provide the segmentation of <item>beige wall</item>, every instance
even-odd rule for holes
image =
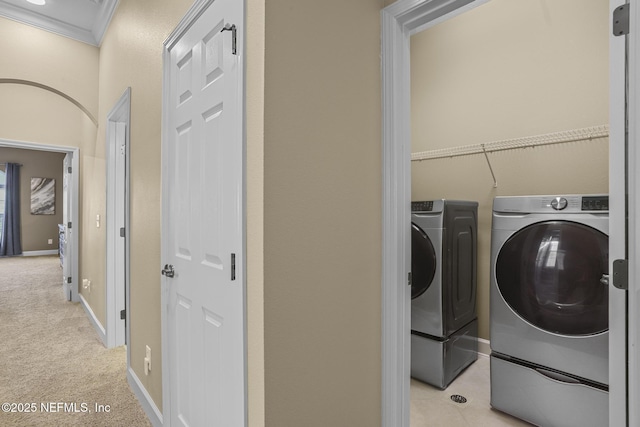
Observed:
[[[354,57],[344,49],[335,60],[340,63],[346,60],[354,68],[345,76],[329,62],[305,68],[292,88],[287,80],[296,73],[290,61],[320,48],[329,53],[342,37],[335,33],[325,40],[317,40],[314,29],[305,29],[301,43],[314,42],[315,47],[290,46],[288,20],[301,18],[300,30],[321,11],[327,26],[334,17],[324,9],[310,3],[289,12],[287,3],[269,4],[271,15],[265,18],[265,1],[251,0],[247,4],[247,285],[249,425],[315,425],[328,425],[379,424],[380,386],[380,280],[379,33],[379,1],[361,1],[349,8],[343,22],[355,21],[365,26],[351,42],[362,50]],[[144,2],[122,1],[101,48],[100,69],[100,122],[127,86],[132,86],[131,329],[132,366],[158,406],[162,407],[161,370],[155,370],[146,378],[143,373],[144,344],[160,349],[160,283],[157,269],[160,264],[160,174],[161,43],[187,9],[188,2],[169,7],[169,2],[154,3],[154,16],[142,18],[151,7]],[[310,242],[297,239],[309,221],[294,211],[302,193],[325,212],[316,212]],[[314,80],[334,67],[331,85],[306,85],[307,78]],[[298,183],[291,198],[279,190],[279,180]],[[341,241],[346,229],[358,229],[348,244]],[[279,151],[305,141],[279,161]],[[359,152],[363,149],[372,150],[363,167]],[[99,131],[97,146],[104,153],[104,131]],[[290,264],[284,264],[287,253],[301,251]],[[289,133],[283,124],[297,122],[295,133]],[[272,290],[267,310],[263,287]],[[272,191],[268,209],[264,204],[266,188]],[[299,174],[312,163],[315,173]],[[279,177],[267,185],[267,172]],[[297,298],[305,299],[308,305],[301,310]],[[346,114],[361,107],[362,111],[347,118]],[[291,47],[299,52],[293,57],[286,52]],[[269,281],[266,277],[267,262],[271,262]],[[313,108],[300,114],[299,105]],[[316,164],[318,153],[324,153],[321,164]],[[268,67],[265,55],[274,56]],[[313,95],[300,93],[312,87]],[[334,101],[344,105],[334,111]],[[270,36],[273,42],[264,54]],[[284,245],[288,252],[278,256]],[[264,363],[267,353],[272,364]],[[328,404],[336,411],[325,411]],[[265,152],[270,142],[274,149]],[[269,397],[265,403],[265,386]]]
[[[253,427],[268,425],[347,426],[380,424],[380,282],[381,231],[380,88],[380,0],[334,1],[327,3],[247,0],[246,64],[247,72],[247,285],[249,424]],[[98,128],[74,106],[51,93],[27,86],[0,85],[0,138],[74,146],[81,148],[82,277],[92,280],[92,293],[82,293],[104,325],[105,229],[95,227],[95,215],[105,216],[105,117],[127,87],[132,87],[131,140],[131,365],[157,406],[162,409],[160,278],[160,166],[162,63],[162,43],[190,6],[192,0],[121,0],[100,50],[8,21],[0,26],[0,43],[6,60],[15,57],[22,65],[11,64],[11,72],[0,77],[29,79],[55,87],[83,103],[99,121]],[[145,344],[153,347],[155,369],[145,377],[142,363]],[[47,47],[15,46],[16,39],[27,40],[46,40]],[[53,69],[52,75],[37,70]]]
[[[161,150],[162,43],[175,27],[191,5],[191,1],[121,1],[100,50],[100,125],[104,128],[106,116],[127,86],[132,88],[131,137],[131,300],[131,365],[158,407],[162,410],[160,275],[160,234]],[[262,148],[264,141],[264,0],[249,0],[247,4],[247,232],[247,288],[249,421],[251,426],[264,425],[264,350],[262,246],[263,234],[263,157]],[[143,361],[146,344],[153,350],[155,368],[148,377],[144,375]],[[102,129],[98,134],[97,147],[104,154],[105,133]]]
[[[315,1],[247,0],[247,249],[249,409],[250,426],[344,426],[380,424],[381,195],[380,122],[380,8],[390,0]],[[122,0],[100,49],[0,18],[0,78],[19,78],[49,85],[80,101],[99,121],[99,129],[79,109],[57,95],[29,86],[0,83],[0,138],[81,147],[81,276],[93,280],[93,291],[84,295],[104,325],[105,234],[95,226],[95,214],[105,215],[105,117],[127,86],[132,88],[131,167],[131,365],[158,407],[162,408],[162,381],[160,368],[145,377],[142,362],[145,344],[152,346],[156,368],[161,366],[160,247],[160,161],[162,66],[162,43],[190,6],[191,0]],[[425,60],[413,58],[413,95],[414,151],[470,144],[607,123],[607,8],[604,0],[549,2],[495,0],[473,12],[412,40],[412,50],[420,49]],[[607,192],[607,143],[597,141],[493,154],[491,158],[500,185],[494,190],[485,160],[479,155],[414,164],[413,198],[472,198],[480,201],[480,292],[481,335],[488,338],[488,254],[491,199],[500,194]],[[580,26],[567,25],[579,15]]]
[[[271,426],[380,426],[381,372],[381,163],[380,0],[312,1],[268,0],[266,6],[264,121],[264,304],[266,425]]]
[[[412,152],[469,145],[608,124],[608,0],[569,0],[558,2],[492,0],[487,4],[412,37],[411,44]],[[484,155],[477,155],[425,161],[412,163],[412,200],[423,200],[439,198],[477,200],[479,204],[478,305],[480,336],[489,340],[489,300],[491,213],[493,197],[501,195],[608,193],[608,140],[604,138],[591,141],[500,152],[489,155],[499,186],[495,189]]]
[[[86,108],[95,116],[97,112],[97,84],[98,48],[6,19],[0,17],[0,44],[3,54],[0,60],[0,78],[10,78],[27,80],[50,86],[68,95],[76,100]]]
[[[377,425],[380,417],[380,153],[379,1],[365,0],[352,3],[338,20],[325,4],[273,2],[247,1],[247,285],[249,425]],[[145,378],[142,365],[145,344],[160,349],[160,283],[157,270],[160,263],[160,175],[161,43],[185,12],[190,2],[154,2],[152,17],[145,14],[151,8],[146,2],[122,1],[101,48],[100,69],[100,118],[102,127],[106,113],[128,85],[132,87],[131,326],[132,366],[158,406],[162,406],[160,370]],[[318,31],[342,21],[345,27],[357,23],[345,49],[334,49],[345,38],[337,32],[318,40]],[[99,131],[97,144],[103,152],[104,132]],[[307,84],[325,76],[331,84]],[[360,150],[368,150],[366,158],[360,158]]]
[[[97,117],[98,93],[98,48],[6,19],[0,17],[0,49],[2,53],[0,61],[0,139],[69,147],[78,147],[80,151],[80,192],[79,197],[80,215],[75,224],[80,224],[80,245],[78,249],[81,277],[99,278],[104,276],[104,249],[98,244],[99,236],[83,224],[91,205],[104,198],[104,186],[98,191],[91,185],[94,174],[94,157],[97,127],[89,116],[68,100],[52,92],[25,84],[4,83],[2,79],[17,79],[40,85],[45,85],[62,92],[84,106],[93,117]],[[104,297],[95,292],[88,299],[98,319],[104,324]]]
[[[63,166],[64,154],[59,153],[0,147],[0,163],[16,163],[21,164],[20,171],[21,242],[23,252],[57,250],[59,241],[58,224],[62,224],[63,200],[62,194],[63,182]],[[30,203],[31,191],[31,178],[55,178],[55,213],[51,215],[32,215]],[[5,170],[5,166],[0,164],[0,169]],[[48,239],[52,239],[52,244],[48,244]]]
[[[162,53],[163,42],[184,15],[191,4],[190,0],[121,0],[100,49],[99,110],[100,127],[96,143],[96,159],[100,176],[96,178],[96,184],[104,194],[105,162],[106,117],[127,87],[131,87],[130,175],[130,300],[131,366],[158,407],[162,410],[161,341],[160,220],[161,160]],[[145,377],[143,362],[146,344],[151,346],[155,368]],[[92,214],[104,214],[105,205],[102,199],[100,204],[92,205]],[[103,234],[100,245],[105,245]]]

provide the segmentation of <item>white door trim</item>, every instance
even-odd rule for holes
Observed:
[[[381,11],[382,27],[382,49],[383,151],[382,155],[383,171],[382,304],[382,427],[408,427],[410,422],[410,289],[408,285],[408,274],[410,270],[410,211],[411,189],[410,160],[410,36],[429,27],[488,1],[478,0],[469,5],[472,0],[399,0]]]
[[[638,2],[631,2],[630,15],[630,31],[628,37],[628,60],[629,74],[628,135],[629,148],[628,157],[628,167],[629,171],[628,180],[628,209],[629,225],[627,239],[629,251],[628,255],[629,275],[628,308],[628,381],[628,417],[626,426],[640,426],[640,409],[636,403],[640,397],[640,330],[640,264],[640,208],[640,150],[637,145],[640,141],[640,28],[640,9]],[[610,396],[611,399],[621,399],[625,396],[619,395],[616,397]],[[622,419],[616,425],[624,425]]]
[[[383,182],[382,337],[382,423],[384,427],[409,427],[410,351],[410,294],[406,276],[410,270],[410,240],[409,229],[411,180],[410,167],[410,36],[429,27],[489,1],[486,0],[444,0],[399,0],[384,9],[381,14],[382,25]],[[630,288],[629,313],[631,327],[629,331],[629,401],[636,401],[640,396],[640,352],[636,351],[636,343],[640,342],[640,327],[637,322],[640,315],[640,291],[633,286],[640,278],[640,238],[636,238],[637,217],[640,212],[640,187],[633,187],[630,192],[629,267]],[[630,82],[630,141],[637,141],[640,117],[636,110],[640,104],[640,60],[637,54],[640,50],[640,29],[634,24],[640,21],[640,9],[632,6],[631,30],[629,40]],[[619,402],[627,397],[616,389],[610,397],[612,408],[620,409]],[[630,411],[629,425],[638,425],[640,409],[633,407]],[[635,171],[640,163],[640,149],[630,161],[630,170]],[[624,425],[618,414],[614,413],[612,426]],[[630,182],[638,182],[636,175],[630,175]]]
[[[129,313],[129,242],[128,234],[129,228],[129,170],[130,166],[129,157],[130,105],[131,89],[127,88],[107,116],[106,145],[107,170],[106,185],[106,327],[106,346],[110,348],[120,346],[129,341],[129,324],[120,318],[120,311],[123,307],[128,317]],[[117,191],[116,186],[124,182],[125,199],[124,204],[124,218],[125,238],[124,245],[118,245],[119,231],[117,224],[117,220],[122,213],[116,213],[116,198],[121,190]],[[118,148],[121,144],[125,144],[126,169],[120,171],[125,177],[117,176],[117,164]],[[119,141],[116,132],[116,124],[124,124],[125,130],[124,141]],[[127,358],[129,361],[129,348],[127,348]],[[124,269],[124,278],[121,274]],[[125,282],[124,288],[121,281]]]
[[[612,285],[615,280],[612,273],[612,267],[614,259],[623,259],[627,257],[626,249],[625,188],[625,168],[618,166],[625,163],[625,72],[624,67],[613,67],[614,61],[625,61],[625,37],[615,37],[609,32],[609,55],[610,59],[609,70],[609,91],[610,95],[609,116],[609,255],[609,269]],[[628,365],[626,351],[619,351],[626,347],[627,298],[626,293],[611,286],[609,293],[609,426],[625,426],[628,409],[626,395],[627,391],[626,380],[628,373],[624,367]],[[611,14],[618,5],[624,4],[624,0],[611,0],[609,10]]]
[[[61,146],[31,142],[14,140],[0,139],[0,147],[25,149],[41,151],[56,152],[72,155],[72,170],[71,189],[72,193],[70,210],[73,221],[72,228],[76,231],[71,233],[72,238],[67,243],[67,251],[65,255],[71,265],[71,275],[72,281],[70,285],[71,293],[71,301],[78,302],[79,298],[78,286],[79,278],[78,253],[79,243],[79,206],[78,202],[79,196],[79,166],[80,150],[76,147]]]
[[[165,190],[168,186],[168,176],[164,171],[168,170],[169,164],[168,152],[169,120],[170,109],[169,101],[171,50],[183,35],[215,0],[196,0],[176,27],[163,43],[163,77],[162,136],[162,217],[171,210]],[[242,104],[242,141],[243,147],[242,170],[242,203],[241,210],[242,214],[241,223],[242,229],[241,250],[236,261],[239,268],[239,275],[243,289],[243,306],[244,328],[243,334],[244,350],[243,360],[244,370],[244,412],[245,426],[248,421],[247,348],[246,293],[246,144],[246,109],[245,105],[246,89],[246,71],[244,61],[240,54],[241,81],[239,94]],[[168,291],[165,285],[166,280],[162,280],[161,307],[162,369],[163,412],[162,417],[166,425],[171,421],[171,399],[172,389],[169,359],[169,335],[167,314],[168,300]],[[244,53],[244,30],[246,19],[244,8],[244,2],[242,11],[243,20],[239,26],[241,30],[238,33],[238,49]],[[165,248],[165,236],[168,236],[168,228],[162,220],[162,257],[166,260],[167,254]],[[158,266],[158,277],[162,266]]]

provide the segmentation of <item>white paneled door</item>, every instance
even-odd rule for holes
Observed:
[[[169,390],[165,389],[165,426],[242,426],[246,424],[245,389],[243,234],[243,167],[242,72],[239,37],[243,18],[242,2],[231,0],[200,1],[166,43],[163,154],[163,267],[165,351],[166,363],[163,375],[168,375]]]

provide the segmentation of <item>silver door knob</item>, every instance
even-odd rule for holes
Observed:
[[[161,270],[162,275],[164,275],[169,278],[173,278],[175,274],[174,268],[173,265],[167,264],[165,264],[165,265],[162,271]]]
[[[605,285],[609,285],[609,275],[607,274],[602,274],[602,275],[599,281],[600,281],[601,284]]]

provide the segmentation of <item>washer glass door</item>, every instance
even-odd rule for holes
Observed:
[[[589,335],[603,332],[608,329],[608,287],[603,277],[608,274],[608,236],[598,230],[582,224],[566,221],[546,221],[527,226],[510,237],[500,249],[496,262],[495,270],[497,286],[503,298],[515,313],[533,325],[546,331],[567,335]]]
[[[423,294],[429,287],[433,281],[435,275],[436,265],[436,253],[433,244],[424,231],[412,222],[412,241],[411,264],[412,277],[411,294],[412,300]]]

